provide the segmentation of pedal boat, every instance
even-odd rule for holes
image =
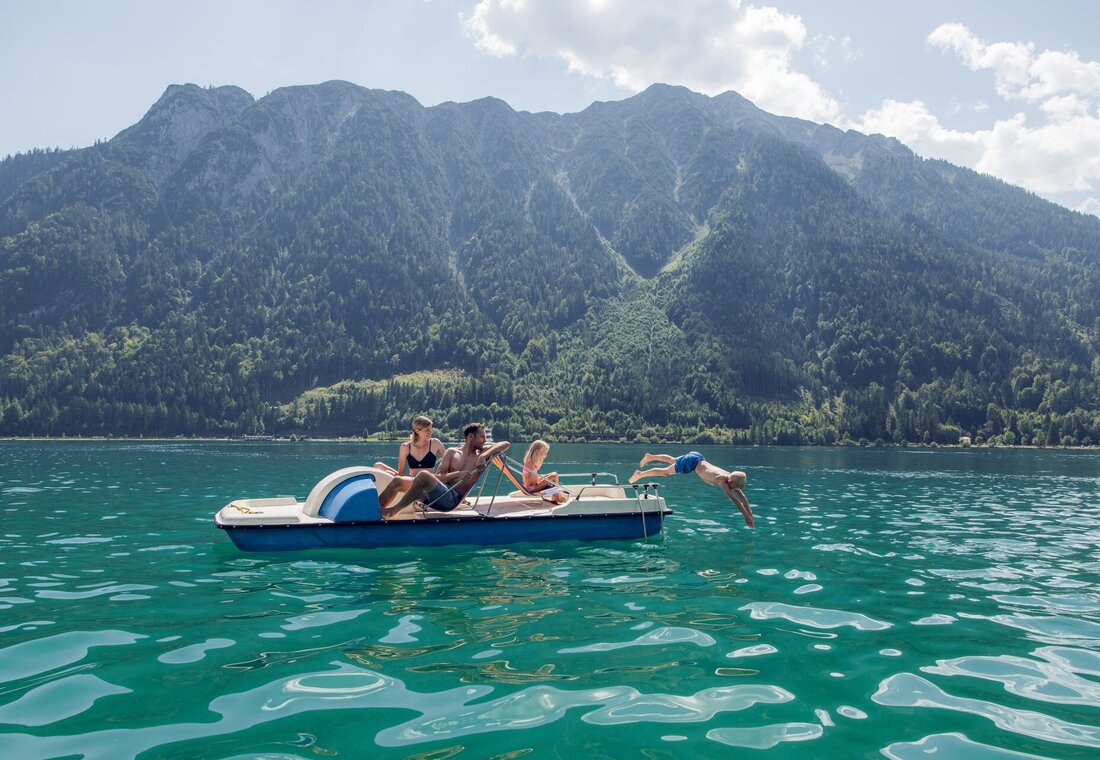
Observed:
[[[393,477],[383,470],[363,466],[344,468],[328,475],[316,484],[303,503],[292,497],[233,500],[215,515],[215,522],[242,551],[275,551],[333,547],[437,546],[450,544],[501,545],[522,542],[571,540],[638,539],[662,534],[665,515],[671,514],[656,484],[620,485],[615,475],[604,473],[570,474],[560,478],[584,478],[588,483],[564,486],[565,503],[556,504],[547,495],[517,490],[498,496],[502,481],[523,488],[506,466],[498,464],[499,474],[490,469],[463,503],[450,513],[424,508],[402,518],[382,519],[378,495]],[[491,494],[485,494],[487,482],[495,477],[497,483]]]

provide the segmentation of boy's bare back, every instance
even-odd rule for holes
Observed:
[[[703,459],[698,465],[695,471],[701,479],[713,486],[720,487],[727,479],[731,473]]]

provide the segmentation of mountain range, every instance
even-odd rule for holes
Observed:
[[[896,140],[768,114],[734,92],[712,97],[658,84],[625,101],[596,103],[574,114],[517,112],[496,98],[424,107],[408,94],[329,83],[279,89],[258,100],[237,87],[171,86],[140,121],[111,139],[83,149],[31,151],[0,162],[0,435],[370,434],[403,431],[412,415],[427,412],[445,429],[479,418],[511,438],[530,437],[756,443],[830,443],[847,440],[954,443],[963,435],[997,443],[1100,444],[1100,219],[1062,208],[989,176],[915,154]]]

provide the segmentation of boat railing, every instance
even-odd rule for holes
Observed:
[[[598,471],[590,472],[558,473],[559,484],[564,478],[587,479],[589,483],[579,486],[575,484],[571,487],[561,482],[561,487],[575,499],[580,499],[586,490],[593,488],[610,487],[621,488],[618,476],[614,473]],[[505,475],[504,466],[500,466],[500,471],[497,475],[496,481],[493,485],[486,511],[486,515],[490,515],[494,505]],[[486,491],[489,478],[485,477],[481,482],[476,499],[480,503]],[[600,482],[599,478],[605,478],[611,482]]]
[[[581,499],[587,489],[593,488],[597,488],[609,486],[620,487],[618,476],[613,473],[605,472],[579,472],[577,473],[558,473],[559,483],[565,478],[581,478],[590,480],[588,484],[580,486],[579,489],[575,484],[571,489],[567,484],[561,483],[577,500]],[[611,483],[600,483],[597,479],[601,477],[605,477],[610,479]]]
[[[590,485],[594,486],[598,484],[597,477],[607,477],[612,479],[612,485],[619,485],[618,476],[613,473],[605,472],[585,472],[583,473],[558,473],[559,479],[571,477],[574,478],[590,478]]]

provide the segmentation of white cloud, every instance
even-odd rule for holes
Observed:
[[[609,80],[624,89],[635,93],[656,82],[677,84],[711,95],[734,89],[767,111],[821,121],[835,121],[841,112],[836,101],[814,80],[794,67],[791,56],[806,43],[807,31],[800,18],[769,7],[743,6],[739,0],[700,0],[685,4],[651,0],[480,0],[470,15],[462,19],[466,29],[481,50],[496,56],[527,56],[562,59],[570,70],[584,75]]]
[[[879,108],[870,110],[848,126],[869,133],[879,133],[896,137],[921,155],[943,159],[990,174],[1040,193],[1057,193],[1092,189],[1100,178],[1100,117],[1083,113],[1068,119],[1037,126],[1029,126],[1026,115],[1020,112],[1010,118],[996,121],[991,128],[971,132],[947,129],[922,101],[901,102],[888,100]]]
[[[1087,198],[1083,202],[1076,206],[1075,210],[1088,214],[1100,217],[1100,200],[1093,198]]]
[[[838,58],[842,63],[848,63],[861,57],[860,51],[855,48],[852,38],[847,35],[839,39],[833,35],[819,35],[814,36],[810,41],[810,46],[813,52],[814,61],[817,66],[825,69],[834,67],[835,62]]]
[[[1078,53],[1046,50],[1035,56],[1033,43],[1003,42],[987,44],[962,24],[948,23],[938,27],[929,34],[926,41],[932,46],[955,51],[970,70],[991,70],[994,75],[996,90],[1005,99],[1020,99],[1033,102],[1061,94],[1075,94],[1094,97],[1100,96],[1100,63],[1080,60]]]
[[[1032,59],[1033,44],[1027,43],[1004,43],[986,44],[960,23],[948,23],[938,27],[929,34],[926,41],[930,45],[947,49],[953,49],[971,70],[991,69],[994,73],[997,91],[1002,97],[1012,97],[1026,87],[1029,80],[1028,72]]]
[[[973,166],[981,157],[984,151],[982,133],[971,133],[947,129],[941,125],[937,117],[931,113],[922,101],[903,102],[887,99],[879,108],[866,111],[858,121],[850,123],[849,127],[868,134],[879,133],[895,137],[922,155],[944,159],[965,166]]]
[[[1077,95],[1068,95],[1046,99],[1039,107],[1054,122],[1061,122],[1070,121],[1087,115],[1089,104]]]
[[[1100,63],[1084,61],[1074,52],[1043,51],[1038,53],[1031,42],[1006,42],[986,43],[961,24],[942,24],[927,37],[928,45],[954,51],[969,69],[992,71],[996,93],[1005,101],[1018,101],[1026,110],[996,121],[987,129],[963,131],[946,128],[922,101],[886,101],[846,124],[852,128],[894,136],[922,155],[943,159],[990,174],[1048,196],[1100,189]],[[1090,197],[1078,208],[1094,214],[1100,207],[1100,202]],[[973,107],[977,113],[987,109],[980,101]]]

